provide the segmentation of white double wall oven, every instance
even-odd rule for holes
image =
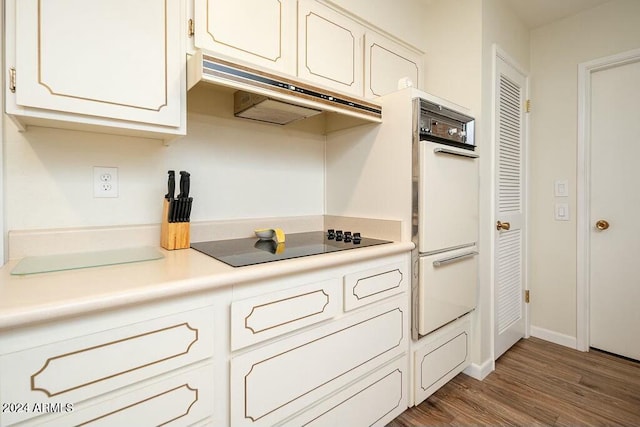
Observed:
[[[478,238],[478,156],[475,152],[474,139],[474,119],[457,110],[423,98],[414,98],[413,103],[414,131],[412,147],[413,198],[412,238],[416,246],[413,256],[413,338],[417,339],[434,331],[472,311],[476,306]]]

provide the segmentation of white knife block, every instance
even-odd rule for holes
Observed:
[[[190,247],[190,222],[175,222],[171,223],[168,221],[169,203],[168,199],[164,199],[163,208],[161,228],[161,247],[168,250],[182,249],[186,249]]]

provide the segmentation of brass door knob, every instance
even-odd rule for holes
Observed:
[[[500,231],[501,230],[509,230],[510,228],[510,224],[509,222],[505,222],[497,221],[496,225],[496,229]]]
[[[605,220],[598,220],[595,225],[595,227],[599,230],[605,230],[609,228],[610,224]]]

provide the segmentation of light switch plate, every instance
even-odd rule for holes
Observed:
[[[569,207],[568,203],[556,203],[555,206],[555,220],[562,221],[569,221],[570,219],[569,211]]]
[[[556,180],[554,183],[554,196],[557,197],[568,197],[568,180]]]

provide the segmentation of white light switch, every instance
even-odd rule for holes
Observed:
[[[557,197],[568,197],[568,180],[556,180],[554,183],[554,196]]]
[[[570,218],[569,213],[569,205],[566,203],[556,203],[555,206],[555,220],[564,221],[569,221]]]

